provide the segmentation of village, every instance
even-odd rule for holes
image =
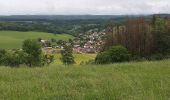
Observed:
[[[73,40],[69,39],[69,41],[65,41],[59,40],[58,41],[54,39],[49,40],[39,39],[39,41],[42,45],[43,48],[42,49],[43,52],[49,54],[54,53],[58,53],[63,49],[63,45],[71,45],[72,48],[74,53],[84,54],[89,53],[98,53],[101,49],[101,48],[104,43],[104,39],[106,32],[105,34],[105,30],[99,31],[97,30],[99,29],[92,29],[90,30],[85,33],[80,33],[79,36],[75,37]]]

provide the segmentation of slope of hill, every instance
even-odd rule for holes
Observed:
[[[10,49],[19,48],[21,47],[23,41],[27,39],[36,39],[40,38],[45,39],[49,39],[53,38],[58,40],[62,39],[60,40],[65,40],[72,39],[73,37],[73,36],[66,34],[56,34],[56,35],[48,33],[40,32],[25,32],[9,31],[0,31],[0,48],[6,49]]]
[[[24,67],[18,68],[14,68],[0,67],[0,98],[3,100],[44,100],[105,100],[168,100],[170,97],[170,65],[170,60],[164,60],[166,61],[150,62],[127,63],[108,65],[88,65],[79,67],[77,66],[60,66],[52,65],[48,67],[39,68],[28,68]]]

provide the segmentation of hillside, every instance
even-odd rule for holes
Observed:
[[[73,36],[66,34],[58,34],[54,35],[49,33],[39,32],[25,32],[9,31],[0,31],[0,46],[1,46],[0,48],[7,49],[9,49],[20,48],[22,44],[22,40],[23,41],[27,39],[36,39],[40,38],[45,39],[49,39],[53,38],[58,40],[62,39],[60,40],[68,40],[69,38],[73,38]]]
[[[170,60],[164,60],[166,61],[150,62],[127,63],[108,65],[102,65],[94,66],[96,65],[76,66],[60,66],[52,65],[47,67],[39,68],[26,68],[28,67],[14,68],[0,67],[0,98],[3,100],[36,100],[40,100],[44,99],[49,100],[55,99],[64,100],[92,100],[96,99],[101,100],[99,99],[106,100],[168,100],[170,97],[170,77],[169,79],[170,73]]]

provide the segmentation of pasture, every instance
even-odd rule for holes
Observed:
[[[21,48],[22,44],[23,41],[27,39],[36,39],[40,38],[45,39],[49,39],[53,38],[57,40],[64,40],[73,39],[73,36],[66,34],[57,34],[55,35],[50,33],[38,32],[25,32],[9,31],[0,31],[0,48],[7,49],[16,49]]]

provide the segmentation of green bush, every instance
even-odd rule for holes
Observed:
[[[111,61],[114,62],[120,62],[129,61],[130,59],[130,55],[128,51],[125,47],[121,46],[114,46],[110,48],[109,53],[111,57]]]
[[[10,51],[0,50],[0,65],[9,66],[14,67],[15,66],[19,66],[19,65],[24,63],[24,52],[17,50]]]
[[[6,52],[4,49],[0,49],[0,65],[4,65]]]
[[[155,54],[154,54],[149,57],[149,60],[161,60],[165,58],[166,58],[163,54],[159,53]]]
[[[0,65],[15,67],[20,66],[18,65],[24,64],[30,67],[35,66],[41,66],[48,65],[54,61],[54,56],[50,55],[43,55],[42,53],[40,44],[36,41],[32,40],[25,40],[23,46],[23,50],[0,50]]]
[[[114,46],[109,49],[109,50],[99,53],[96,58],[95,61],[96,64],[106,64],[118,62],[123,62],[131,60],[130,59],[130,55],[128,51],[125,47],[121,46]]]
[[[107,51],[103,52],[102,52],[97,55],[95,61],[96,64],[108,64],[112,62],[111,60],[111,56],[109,52]]]

